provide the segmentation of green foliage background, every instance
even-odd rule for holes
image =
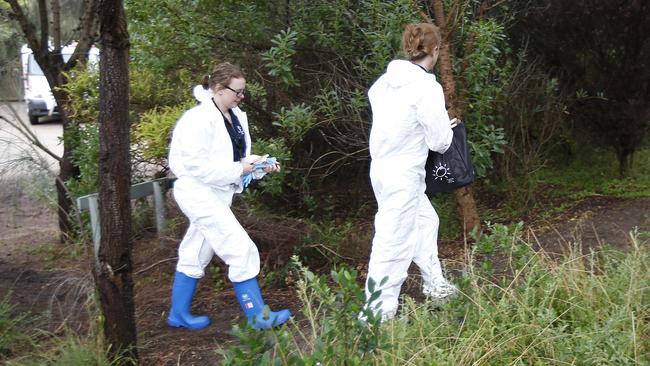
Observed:
[[[528,1],[495,2],[487,11],[479,0],[445,1],[446,10],[455,23],[450,39],[455,77],[479,180],[475,185],[483,220],[488,221],[486,233],[474,235],[474,246],[460,275],[461,298],[445,304],[404,300],[403,317],[381,326],[374,318],[364,325],[356,317],[363,307],[363,293],[354,269],[347,268],[340,253],[361,241],[369,244],[371,230],[366,226],[375,210],[368,180],[368,136],[371,119],[366,91],[392,59],[399,57],[399,40],[403,25],[430,16],[428,2],[407,0],[313,1],[158,0],[150,2],[126,0],[131,39],[130,104],[134,182],[167,173],[166,159],[171,131],[178,117],[195,103],[190,91],[214,65],[225,60],[241,65],[247,77],[247,94],[243,107],[250,117],[255,153],[268,153],[280,159],[283,171],[253,185],[244,196],[246,208],[262,213],[270,207],[275,221],[291,215],[306,219],[302,247],[295,251],[304,258],[335,266],[330,278],[312,273],[295,259],[293,276],[271,271],[264,281],[296,279],[304,317],[312,333],[302,333],[303,327],[266,333],[233,330],[242,344],[220,350],[227,364],[310,364],[343,360],[351,364],[590,364],[648,364],[648,246],[635,235],[629,252],[602,250],[578,256],[577,248],[565,258],[550,260],[521,238],[523,224],[501,225],[524,215],[551,215],[566,207],[555,202],[574,202],[589,196],[646,197],[650,194],[650,156],[646,140],[634,141],[626,177],[619,177],[616,156],[622,140],[606,143],[609,137],[633,134],[643,137],[649,119],[642,109],[628,110],[621,96],[601,87],[612,77],[596,67],[598,52],[563,48],[559,58],[540,52],[561,44],[565,21],[597,34],[598,46],[610,32],[599,24],[584,26],[571,18],[533,17]],[[75,197],[97,190],[97,74],[80,69],[71,71],[72,82],[65,86],[72,99],[74,126],[63,138],[77,146],[72,157],[81,170],[81,179],[67,184]],[[0,301],[0,351],[35,347],[15,329],[25,318],[13,318],[7,300]],[[61,345],[52,358],[67,364],[105,363],[101,349],[92,354],[75,338]],[[441,238],[456,238],[462,231],[451,195],[433,198],[441,220]],[[641,101],[648,85],[646,63],[650,43],[641,46],[632,76]],[[618,45],[597,47],[608,65],[624,52]],[[16,31],[0,23],[0,42],[17,47]],[[572,13],[588,3],[545,0],[539,5],[568,6]],[[492,259],[506,258],[512,277],[499,276]],[[592,14],[609,14],[603,1]],[[530,49],[522,37],[536,38]],[[542,21],[533,27],[520,19]],[[611,134],[610,121],[617,121],[615,134]],[[583,122],[597,120],[594,130]],[[624,20],[636,13],[620,12]],[[599,139],[587,138],[595,132]]]
[[[240,64],[247,76],[249,92],[243,106],[249,114],[256,148],[265,148],[270,140],[285,169],[284,173],[257,186],[256,190],[276,196],[275,202],[298,215],[314,210],[310,202],[323,202],[327,196],[335,204],[317,210],[321,214],[330,215],[323,210],[332,210],[343,216],[363,208],[372,197],[367,180],[368,159],[367,142],[370,125],[370,114],[366,95],[368,87],[384,70],[389,61],[399,56],[399,42],[404,23],[422,21],[422,7],[408,0],[392,1],[365,0],[361,1],[293,1],[290,7],[281,1],[254,1],[243,3],[235,1],[163,1],[155,8],[136,1],[126,1],[132,44],[132,65],[138,70],[150,70],[159,77],[157,84],[175,90],[175,95],[187,96],[192,88],[217,62],[228,61]],[[464,76],[468,98],[468,121],[478,174],[484,177],[493,166],[493,153],[502,153],[506,138],[496,116],[512,67],[505,59],[508,53],[504,28],[495,20],[477,21],[471,8],[467,8],[460,20],[464,26],[454,35],[454,44],[462,58],[464,38],[477,33],[476,50],[467,57],[468,66]],[[137,114],[134,139],[146,152],[141,156],[164,165],[164,138],[145,131],[168,132],[175,116],[185,106],[151,103],[150,109]],[[347,182],[347,190],[336,189],[342,179]]]
[[[251,203],[266,205],[287,215],[337,223],[356,217],[371,217],[374,212],[374,199],[367,176],[369,159],[367,147],[371,118],[366,94],[369,86],[384,70],[389,61],[400,56],[398,47],[403,24],[420,21],[431,15],[426,4],[410,1],[296,1],[289,8],[284,1],[196,1],[162,0],[153,5],[127,0],[131,41],[130,86],[132,129],[132,163],[135,182],[167,174],[166,160],[172,128],[180,114],[195,103],[190,91],[214,65],[225,60],[239,64],[247,76],[247,92],[243,107],[250,117],[255,154],[269,153],[279,158],[284,170],[252,186],[243,197]],[[453,56],[453,67],[478,179],[475,186],[483,220],[507,220],[524,212],[549,210],[547,186],[568,187],[572,185],[554,183],[555,166],[566,166],[566,160],[576,172],[611,168],[593,158],[602,157],[606,162],[611,151],[591,145],[583,132],[577,130],[573,112],[589,95],[575,94],[547,69],[544,61],[513,41],[511,34],[519,25],[516,18],[530,9],[523,4],[499,3],[484,13],[477,1],[444,2],[454,27],[449,39]],[[74,154],[74,161],[82,169],[81,180],[69,184],[74,196],[93,192],[96,187],[96,164],[97,74],[76,70],[71,71],[73,82],[66,86],[73,99],[74,117],[79,126],[64,138],[82,143]],[[441,230],[442,237],[454,237],[462,231],[451,195],[443,195],[433,198],[443,224]],[[601,180],[591,180],[598,188],[572,194],[555,193],[562,197],[583,197],[606,186],[627,187],[630,179],[638,179],[634,186],[644,190],[637,177],[643,169],[645,151],[638,152],[640,158],[630,164],[630,174],[618,183]],[[483,210],[483,198],[505,202],[497,209]],[[580,180],[575,172],[564,175]]]

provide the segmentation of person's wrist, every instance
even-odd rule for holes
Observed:
[[[252,171],[252,165],[251,163],[242,161],[241,163],[242,167],[242,175],[249,173]]]

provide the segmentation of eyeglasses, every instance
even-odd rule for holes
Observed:
[[[223,86],[227,89],[230,90],[235,93],[237,97],[241,97],[244,96],[245,92],[245,90],[238,91],[233,89],[228,86]]]

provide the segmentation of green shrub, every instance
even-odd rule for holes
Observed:
[[[132,139],[136,146],[136,153],[145,161],[162,166],[165,165],[169,150],[169,144],[174,126],[183,113],[191,107],[194,103],[186,103],[170,107],[156,107],[141,114],[138,123],[133,127]]]
[[[292,173],[290,162],[291,155],[285,143],[285,139],[277,138],[266,139],[253,137],[253,145],[251,151],[252,154],[261,155],[267,154],[276,158],[280,165],[281,171],[265,175],[261,180],[254,180],[242,197],[248,202],[260,206],[263,202],[259,200],[263,195],[267,194],[273,197],[279,197],[282,193],[283,186],[285,183],[286,177]]]
[[[295,86],[299,85],[299,83],[292,73],[291,58],[295,53],[295,49],[297,33],[290,30],[283,30],[270,40],[273,46],[261,54],[261,57],[267,67],[269,75],[279,79],[284,87]]]
[[[72,147],[72,163],[80,169],[80,175],[67,181],[66,185],[73,197],[77,197],[92,193],[97,191],[98,170],[97,165],[99,149],[98,121],[99,117],[99,68],[94,68],[89,71],[86,65],[80,64],[72,70],[66,74],[69,82],[61,87],[67,92],[70,99],[69,106],[71,110],[69,117],[73,122],[64,132],[63,137],[64,145]]]
[[[315,123],[315,116],[310,106],[303,104],[299,104],[297,105],[293,105],[289,108],[282,107],[278,113],[274,113],[275,120],[272,125],[278,126],[288,140],[294,143],[300,141],[304,135]]]
[[[68,82],[60,88],[67,92],[70,99],[69,107],[71,108],[69,118],[79,123],[94,123],[98,121],[99,113],[99,68],[93,68],[89,70],[87,66],[79,63],[76,67],[66,74]]]
[[[163,77],[155,69],[149,68],[137,62],[131,62],[129,65],[129,96],[130,110],[137,115],[143,111],[150,110],[162,106],[171,106],[182,104],[192,98],[190,86],[198,83],[198,80],[193,80],[188,70],[182,68],[178,68]]]
[[[97,192],[98,182],[99,133],[97,123],[77,124],[75,123],[64,132],[64,140],[74,146],[71,159],[74,164],[79,167],[80,173],[79,177],[70,179],[66,183],[67,188],[71,192],[73,197],[78,197]]]
[[[303,242],[299,250],[300,257],[304,258],[308,261],[314,261],[331,265],[335,265],[341,262],[345,257],[341,252],[343,248],[342,247],[351,236],[353,232],[358,231],[358,229],[351,219],[341,224],[337,224],[333,222],[321,222],[310,225],[310,229],[307,234],[303,238]]]
[[[639,241],[643,234],[633,233],[631,247],[626,252],[602,249],[583,256],[578,250],[569,251],[563,258],[552,260],[541,252],[535,253],[527,249],[516,255],[519,246],[532,247],[521,239],[521,224],[511,226],[491,225],[491,232],[480,237],[480,251],[513,255],[513,273],[496,283],[484,276],[479,263],[476,268],[472,257],[461,278],[454,280],[460,288],[460,295],[446,302],[432,301],[419,303],[404,295],[398,317],[381,325],[376,317],[364,324],[358,320],[359,311],[363,308],[363,291],[356,281],[356,272],[343,269],[333,271],[331,283],[298,264],[301,276],[297,284],[298,295],[303,305],[301,312],[291,324],[271,331],[259,332],[235,328],[235,332],[241,343],[221,350],[226,364],[295,365],[337,364],[354,365],[562,365],[642,365],[650,363],[650,253],[647,244]]]
[[[251,327],[241,328],[236,326],[232,333],[241,341],[240,345],[218,350],[224,357],[224,365],[274,364],[297,365],[336,364],[359,365],[370,365],[375,354],[390,347],[388,335],[380,330],[381,314],[375,314],[365,306],[365,295],[364,288],[358,284],[356,271],[344,267],[331,271],[332,289],[328,284],[327,278],[313,273],[299,263],[296,256],[293,261],[298,271],[299,279],[297,283],[299,297],[303,304],[302,313],[305,317],[305,327],[295,328],[296,334],[287,326],[265,332],[254,331]],[[371,303],[377,299],[379,292],[373,290],[375,284],[370,284],[371,294]]]

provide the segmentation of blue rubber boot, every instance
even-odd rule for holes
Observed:
[[[288,309],[284,309],[276,312],[272,311],[268,311],[268,315],[264,310],[265,306],[256,277],[251,279],[241,282],[233,282],[233,285],[238,302],[239,301],[241,308],[248,320],[248,324],[255,329],[269,329],[272,327],[278,326],[284,323],[292,316]]]
[[[195,330],[201,329],[207,327],[210,323],[208,316],[193,316],[190,312],[190,307],[197,283],[198,279],[189,277],[181,272],[176,271],[173,284],[171,307],[168,318],[168,325],[172,327],[177,327]]]

